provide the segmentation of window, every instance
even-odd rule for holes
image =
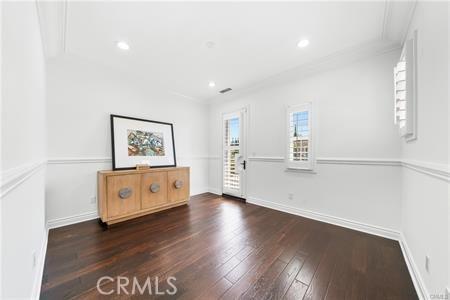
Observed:
[[[287,131],[288,135],[287,142],[287,167],[290,169],[295,169],[312,170],[314,160],[312,138],[312,107],[311,103],[305,103],[305,104],[289,107],[287,110]]]
[[[237,159],[240,155],[240,118],[237,116],[230,116],[224,119],[224,157],[223,162],[224,174],[223,181],[224,192],[231,193],[230,191],[240,191],[240,177],[238,172],[236,168]]]
[[[414,38],[406,41],[404,46],[398,63],[394,68],[394,123],[398,126],[400,135],[408,141],[410,141],[416,138],[416,69],[416,40],[417,32],[414,33]]]

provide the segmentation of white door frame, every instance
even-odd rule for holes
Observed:
[[[221,139],[222,143],[221,160],[221,189],[223,193],[241,198],[246,199],[247,195],[248,167],[249,167],[248,160],[247,150],[248,140],[248,107],[244,107],[230,112],[222,113],[222,126]],[[246,169],[240,171],[240,194],[230,193],[224,190],[224,157],[225,143],[224,132],[225,120],[237,115],[240,119],[240,139],[239,144],[240,156],[242,156],[244,161],[246,165]]]

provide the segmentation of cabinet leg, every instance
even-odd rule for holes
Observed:
[[[109,225],[105,222],[102,221],[100,217],[98,220],[99,225],[101,226],[103,230],[107,230],[109,227]]]

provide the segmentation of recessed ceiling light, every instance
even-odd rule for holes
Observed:
[[[206,41],[205,44],[206,47],[210,49],[214,48],[216,44],[215,42],[210,40],[211,41]]]
[[[303,48],[309,45],[309,40],[305,39],[301,40],[300,40],[297,45],[299,48]]]
[[[129,50],[130,48],[130,47],[126,42],[122,41],[118,41],[116,44],[117,47],[122,50]]]
[[[215,82],[214,81],[210,81],[208,85],[210,86],[208,87],[215,87]]]

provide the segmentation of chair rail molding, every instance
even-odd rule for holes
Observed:
[[[428,162],[403,159],[375,158],[331,157],[319,157],[315,160],[317,164],[333,165],[363,165],[386,166],[401,166],[417,172],[431,176],[435,178],[450,182],[450,169],[449,165],[443,164],[439,164]],[[103,163],[111,163],[111,157],[64,157],[62,158],[51,158],[47,161],[49,165],[62,164],[77,164],[94,163],[98,164]],[[42,162],[33,164],[21,166],[7,171],[2,175],[3,179],[2,187],[2,191],[4,190],[5,182],[10,182],[12,177],[21,177],[12,174],[26,173],[37,164],[42,164]],[[251,162],[276,163],[284,163],[285,159],[283,156],[249,156],[248,159]],[[178,157],[178,161],[207,160],[213,161],[222,159],[220,156],[203,155],[201,156],[182,156]]]
[[[440,179],[450,183],[450,166],[445,164],[439,164],[421,161],[410,160],[404,159],[406,160],[402,160],[402,166],[408,169]]]
[[[96,164],[105,163],[111,163],[113,158],[109,157],[61,157],[57,158],[49,158],[47,163],[51,165],[56,164],[73,164],[98,163]],[[206,155],[202,155],[204,156],[181,156],[177,157],[178,162],[179,161],[194,160],[208,160],[210,157]]]
[[[275,156],[269,157],[271,156],[250,156],[252,157],[248,157],[249,162],[250,161],[261,162],[284,162],[284,157],[279,157]]]
[[[375,158],[332,158],[321,157],[317,159],[317,163],[320,164],[333,164],[356,165],[372,165],[393,166],[400,166],[402,162],[398,159]]]
[[[94,163],[109,163],[113,162],[111,157],[64,157],[62,158],[49,158],[48,160],[48,164],[75,164]]]
[[[319,157],[315,160],[317,164],[332,164],[355,165],[378,165],[397,166],[401,165],[401,161],[399,159],[371,158],[346,158],[324,157]],[[262,162],[274,162],[283,163],[285,160],[285,158],[280,156],[254,156],[247,158],[251,161]]]
[[[315,160],[317,164],[322,164],[329,165],[333,164],[340,165],[364,165],[387,166],[399,166],[439,179],[450,182],[450,166],[447,164],[440,164],[429,162],[419,161],[404,159],[371,158],[355,158],[319,157]],[[285,158],[281,156],[252,156],[247,159],[252,162],[275,163],[284,163]]]
[[[21,165],[11,169],[2,172],[1,177],[2,180],[1,185],[0,199],[4,197],[10,192],[19,186],[28,179],[46,166],[46,160],[38,161]]]

